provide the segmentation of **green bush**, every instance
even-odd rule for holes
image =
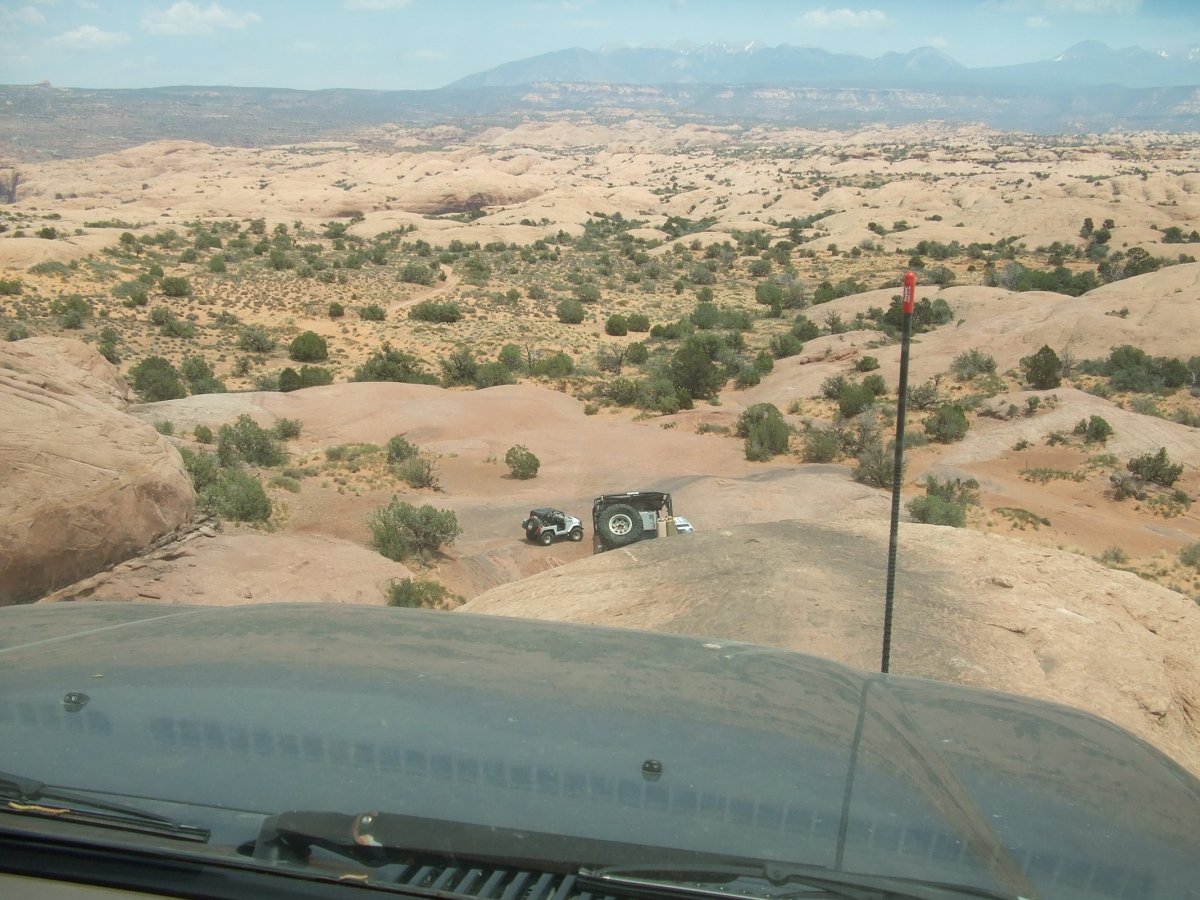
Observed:
[[[300,362],[319,362],[328,358],[328,347],[324,338],[311,331],[305,331],[292,340],[289,349],[289,355],[291,359]]]
[[[856,458],[856,465],[853,475],[854,479],[862,483],[881,488],[889,488],[893,486],[895,471],[895,458],[894,449],[888,450],[880,440],[874,440],[862,447]]]
[[[516,384],[516,379],[511,370],[500,361],[480,363],[476,369],[473,383],[477,389],[483,389],[500,385]]]
[[[204,444],[208,444],[212,443],[214,439],[214,435],[211,429],[207,426],[203,424],[197,424],[193,430],[193,436],[198,443]]]
[[[271,430],[272,435],[281,440],[288,440],[300,436],[302,429],[302,423],[298,420],[286,418],[280,418],[274,424]]]
[[[1104,443],[1113,433],[1112,426],[1100,416],[1093,415],[1088,419],[1083,419],[1075,426],[1074,433],[1083,436],[1086,443]]]
[[[345,314],[345,309],[343,304],[334,300],[328,307],[328,314],[329,318],[334,319],[343,317]]]
[[[929,476],[925,483],[926,495],[909,501],[907,508],[913,520],[920,523],[961,527],[965,526],[966,510],[969,505],[978,505],[978,482],[973,479],[965,481],[958,479],[941,481],[934,476]]]
[[[1130,459],[1125,467],[1137,477],[1145,481],[1159,484],[1170,488],[1181,475],[1183,470],[1183,464],[1171,464],[1166,448],[1159,448],[1157,452],[1144,454]]]
[[[385,310],[377,304],[369,304],[359,308],[358,311],[360,318],[365,321],[384,321],[386,314]]]
[[[558,351],[554,353],[536,360],[533,365],[531,374],[538,377],[562,378],[571,374],[574,370],[574,364],[572,358],[564,352]]]
[[[610,316],[606,322],[605,327],[606,334],[613,336],[624,336],[628,334],[629,330],[629,323],[627,318],[619,312]]]
[[[418,448],[401,435],[395,435],[386,444],[387,461],[390,465],[418,456]]]
[[[626,352],[626,361],[633,365],[640,365],[646,362],[649,357],[649,351],[645,344],[640,342],[634,342],[629,345]]]
[[[943,443],[949,443],[958,441],[964,438],[970,426],[964,409],[961,405],[952,403],[943,403],[927,416],[924,423],[924,431],[931,439]]]
[[[179,451],[186,470],[191,480],[194,489],[199,496],[219,480],[221,471],[218,459],[212,454],[202,452],[196,452],[186,447],[180,447]]]
[[[219,479],[205,490],[202,501],[221,517],[235,521],[265,521],[270,517],[271,504],[259,479],[245,470],[234,468],[221,469]]]
[[[1060,387],[1062,379],[1062,363],[1057,354],[1048,345],[1044,345],[1033,354],[1020,360],[1020,367],[1026,381],[1032,388],[1040,390]]]
[[[165,296],[177,298],[188,297],[191,293],[191,287],[187,278],[180,276],[169,276],[163,278],[160,284],[161,290]]]
[[[980,374],[994,374],[996,370],[996,361],[992,356],[977,349],[972,348],[957,355],[952,362],[950,369],[955,378],[960,381],[966,381]]]
[[[406,264],[401,270],[399,277],[400,282],[431,286],[435,279],[435,271],[429,264],[413,261]]]
[[[736,435],[745,439],[745,456],[749,461],[765,461],[777,454],[787,452],[791,431],[778,408],[769,403],[759,403],[749,407],[739,416],[734,429]]]
[[[536,477],[540,466],[540,460],[527,448],[522,445],[515,445],[506,452],[505,461],[513,478],[525,480]]]
[[[183,398],[186,394],[186,389],[178,371],[164,358],[151,355],[128,370],[134,388],[146,403]]]
[[[387,587],[387,605],[393,607],[434,609],[443,608],[454,595],[443,585],[433,580],[408,578],[390,582]]]
[[[561,301],[557,304],[556,310],[559,321],[564,324],[580,324],[584,321],[585,313],[583,306],[578,300],[572,298],[568,298]]]
[[[389,559],[400,561],[416,558],[428,560],[443,546],[451,543],[461,532],[455,513],[451,510],[439,510],[427,504],[419,508],[393,497],[388,505],[375,510],[367,516],[367,524],[372,536],[372,544],[376,550]]]
[[[769,350],[774,358],[781,359],[797,355],[802,352],[804,345],[803,341],[792,332],[785,332],[771,337],[768,344]]]
[[[230,458],[239,459],[251,464],[263,467],[272,467],[282,464],[286,459],[286,451],[272,432],[261,427],[247,414],[240,414],[233,425],[222,425],[218,431],[218,453],[223,461]]]
[[[454,303],[441,303],[433,301],[423,301],[410,308],[408,316],[411,320],[438,323],[452,323],[460,321],[462,317],[461,309]]]
[[[1181,549],[1178,553],[1178,558],[1181,564],[1200,570],[1200,542],[1192,542]]]
[[[386,341],[382,348],[366,360],[356,371],[352,380],[356,382],[383,381],[424,384],[436,384],[438,380],[436,376],[424,371],[424,363],[414,355],[393,349]]]
[[[275,348],[276,342],[264,326],[246,326],[240,330],[237,343],[238,349],[248,352],[265,353],[269,352]]]
[[[855,383],[851,382],[845,384],[838,393],[837,400],[840,416],[844,419],[852,418],[870,408],[875,403],[876,395],[870,386],[865,383]]]
[[[403,481],[413,488],[427,488],[436,490],[440,487],[436,462],[428,458],[419,456],[412,456],[399,461],[394,464],[393,471],[397,478]]]
[[[291,392],[300,389],[301,385],[300,377],[297,371],[290,367],[286,367],[279,373],[278,384],[278,390],[281,392]]]
[[[650,325],[649,319],[645,314],[639,313],[633,313],[628,316],[627,323],[629,332],[644,333],[649,331]]]
[[[869,390],[873,396],[878,397],[885,396],[888,392],[886,383],[882,376],[878,374],[870,374],[863,379],[862,386]]]
[[[870,372],[880,368],[880,364],[877,358],[870,356],[863,356],[856,361],[855,368],[860,373]]]
[[[841,450],[840,441],[836,431],[823,428],[811,428],[804,434],[801,451],[801,458],[807,463],[826,463],[834,461],[840,456]]]

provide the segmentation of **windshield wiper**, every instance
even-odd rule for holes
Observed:
[[[694,898],[754,898],[760,900],[790,900],[807,896],[843,897],[852,900],[878,900],[882,898],[909,898],[913,900],[959,900],[963,898],[985,898],[989,900],[1022,900],[1017,897],[974,886],[920,880],[903,877],[847,872],[814,865],[800,865],[788,863],[766,863],[751,865],[730,864],[698,867],[668,865],[660,866],[615,866],[579,870],[578,883],[612,894],[661,899],[665,897]],[[820,895],[797,888],[819,889]]]
[[[129,806],[48,787],[36,779],[0,772],[0,812],[126,831],[191,842],[207,842],[211,833],[206,829],[177,822],[167,817]]]

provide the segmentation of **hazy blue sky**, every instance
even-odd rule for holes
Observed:
[[[504,62],[575,46],[596,49],[607,45],[664,46],[677,42],[759,42],[814,47],[873,56],[932,45],[971,67],[1046,59],[1083,40],[1099,40],[1117,48],[1136,44],[1150,50],[1200,46],[1200,2],[1193,0],[872,0],[859,4],[805,2],[801,0],[177,0],[0,0],[0,83],[49,82],[74,87],[138,87],[189,84],[324,88],[422,89],[436,87]]]

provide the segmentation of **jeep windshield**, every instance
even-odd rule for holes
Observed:
[[[994,0],[825,4],[816,0],[0,0],[0,898],[105,892],[176,898],[412,895],[432,900],[1007,898],[1029,900],[1200,900],[1200,5],[1173,0]]]

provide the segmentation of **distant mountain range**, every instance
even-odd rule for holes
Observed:
[[[665,49],[617,47],[595,51],[573,48],[510,62],[448,84],[450,89],[518,86],[542,83],[599,83],[649,85],[750,84],[793,86],[892,89],[950,88],[1067,90],[1082,87],[1158,88],[1200,85],[1200,47],[1166,54],[1137,48],[1113,49],[1100,42],[1090,41],[1075,45],[1051,60],[1009,66],[968,68],[933,47],[918,48],[907,53],[888,53],[876,59],[806,47],[712,44]]]
[[[132,90],[89,90],[37,85],[0,86],[0,156],[22,160],[85,156],[112,151],[161,138],[188,139],[229,146],[258,146],[350,137],[359,130],[390,123],[408,126],[452,124],[463,134],[533,118],[578,114],[613,123],[631,115],[665,117],[679,121],[850,128],[935,121],[1041,133],[1097,133],[1112,130],[1200,132],[1200,48],[1167,54],[1088,42],[1071,48],[1052,60],[1004,67],[968,68],[931,47],[874,59],[807,48],[710,45],[664,49],[565,50],[505,64],[431,91],[296,90],[232,87],[168,87]]]

